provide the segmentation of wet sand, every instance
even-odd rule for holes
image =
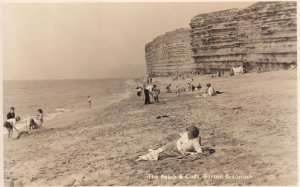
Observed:
[[[165,86],[169,81],[173,85],[178,84],[182,87],[188,81],[171,81],[165,78],[158,81],[162,91],[160,104],[144,105],[141,97],[134,96],[105,108],[95,107],[75,113],[67,114],[50,121],[45,122],[45,129],[17,140],[8,140],[4,135],[4,177],[6,182],[13,180],[21,180],[26,185],[31,186],[35,185],[52,186],[71,184],[80,185],[245,185],[297,185],[297,96],[296,92],[297,74],[296,70],[261,73],[252,73],[231,77],[211,78],[202,76],[195,78],[194,82],[199,82],[203,86],[208,82],[212,83],[216,90],[221,90],[225,93],[212,97],[196,98],[197,92],[183,92],[180,97],[176,97],[174,93],[166,94]],[[195,124],[201,129],[202,145],[214,148],[216,152],[208,156],[203,155],[189,156],[182,159],[169,158],[157,161],[133,162],[138,155],[146,154],[148,148],[156,148],[178,138],[178,134],[191,124]],[[156,119],[156,116],[169,115],[169,117]],[[240,179],[243,176],[251,179]],[[228,176],[236,176],[230,180]],[[185,177],[179,179],[180,174]]]

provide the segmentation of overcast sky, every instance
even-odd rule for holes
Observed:
[[[232,8],[244,8],[254,3],[253,2],[245,3],[247,2],[224,3],[217,2],[207,3],[197,3],[46,3],[6,4],[4,7],[4,35],[3,42],[4,55],[3,64],[4,80],[14,79],[18,80],[27,79],[54,79],[111,78],[136,77],[145,75],[146,71],[144,45],[151,41],[157,36],[179,28],[188,28],[191,18],[199,14],[222,10]]]

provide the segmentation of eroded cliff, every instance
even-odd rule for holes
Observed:
[[[145,55],[147,66],[147,74],[157,76],[164,76],[191,72],[194,68],[194,61],[192,57],[192,54],[190,42],[190,30],[181,28],[167,33],[163,35],[157,37],[150,43],[146,44],[145,49]]]
[[[240,10],[234,9],[198,15],[192,19],[190,24],[191,28],[191,44],[197,72],[201,71],[205,72],[228,71],[234,66],[242,65],[249,71],[260,69],[271,70],[284,69],[288,68],[291,64],[296,64],[297,52],[297,36],[296,13],[296,2],[258,2],[247,8]]]
[[[244,9],[232,9],[206,14],[201,14],[194,17],[190,23],[191,29],[178,29],[157,37],[145,47],[147,67],[147,73],[150,75],[166,75],[196,72],[205,73],[226,72],[230,71],[232,67],[242,66],[249,71],[286,69],[297,63],[297,23],[296,19],[297,7],[296,2],[288,1],[276,2],[258,2]]]

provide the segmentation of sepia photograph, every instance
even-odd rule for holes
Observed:
[[[297,1],[198,1],[186,2],[146,1],[142,2],[126,1],[5,1],[1,4],[2,12],[2,88],[3,92],[2,121],[2,187],[56,186],[298,186],[297,73]]]

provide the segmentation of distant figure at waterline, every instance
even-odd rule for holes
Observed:
[[[94,98],[90,96],[88,96],[88,100],[89,108],[91,108],[92,104],[92,100],[94,100]]]

